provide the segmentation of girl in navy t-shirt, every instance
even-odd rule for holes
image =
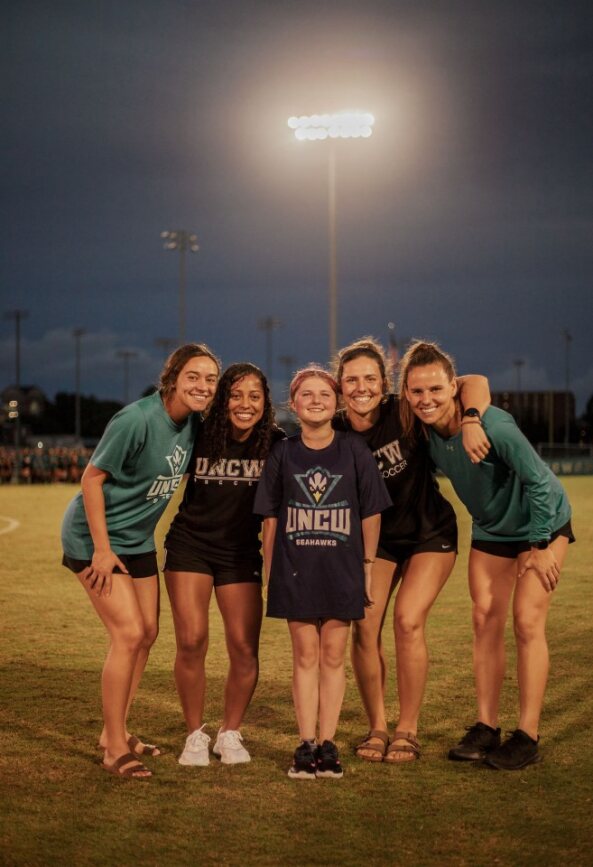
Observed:
[[[351,620],[363,619],[365,604],[370,606],[370,578],[380,530],[380,514],[391,502],[370,451],[357,435],[332,429],[332,420],[337,406],[337,384],[325,370],[313,366],[297,372],[290,385],[290,403],[301,424],[301,433],[275,444],[263,470],[255,500],[255,512],[264,516],[263,546],[265,567],[269,582],[267,616],[287,618],[293,649],[293,696],[301,741],[288,774],[291,778],[341,777],[343,773],[334,739],[345,688],[344,658]]]

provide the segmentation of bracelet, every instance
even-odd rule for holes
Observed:
[[[364,558],[363,561],[364,564],[372,564],[376,561],[374,559],[366,558]]]
[[[463,420],[460,422],[461,426],[469,424],[478,424],[482,427],[482,423],[481,420],[477,419],[470,418],[466,420]]]

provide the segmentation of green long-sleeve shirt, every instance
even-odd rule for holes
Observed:
[[[549,468],[541,459],[521,432],[510,414],[496,407],[490,407],[483,415],[482,422],[492,447],[487,457],[478,464],[472,464],[462,445],[461,432],[449,438],[444,438],[430,428],[430,454],[437,467],[450,478],[457,494],[473,517],[472,538],[477,540],[496,541],[519,541],[544,539],[568,522],[571,516],[571,508],[563,487]]]

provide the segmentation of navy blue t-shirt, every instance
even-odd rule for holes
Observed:
[[[257,514],[278,519],[268,591],[267,616],[299,620],[329,618],[344,620],[364,618],[364,585],[362,519],[379,513],[392,504],[372,454],[362,439],[351,433],[335,431],[332,443],[323,449],[312,449],[305,446],[299,434],[275,444],[264,467],[256,494],[254,510]]]

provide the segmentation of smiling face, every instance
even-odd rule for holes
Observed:
[[[231,386],[228,404],[228,416],[231,427],[231,435],[234,440],[242,441],[248,438],[254,427],[263,417],[265,405],[265,396],[261,379],[252,373],[236,380]]]
[[[385,391],[385,384],[377,361],[364,354],[344,363],[340,383],[341,391],[347,415],[354,427],[359,422],[374,424],[379,418],[379,407]]]
[[[207,356],[194,356],[184,365],[178,376],[173,389],[166,399],[166,408],[171,418],[176,422],[180,422],[192,412],[204,412],[209,406],[214,396],[219,374],[218,368],[213,359]]]
[[[408,372],[405,393],[413,412],[425,424],[433,426],[440,432],[452,433],[451,426],[455,420],[456,412],[455,394],[457,390],[456,379],[450,379],[441,363],[433,363],[425,366],[411,367]]]
[[[297,416],[302,425],[312,427],[320,427],[331,422],[336,411],[337,403],[337,396],[330,384],[322,377],[312,375],[304,378],[300,383],[291,401],[291,407]]]

